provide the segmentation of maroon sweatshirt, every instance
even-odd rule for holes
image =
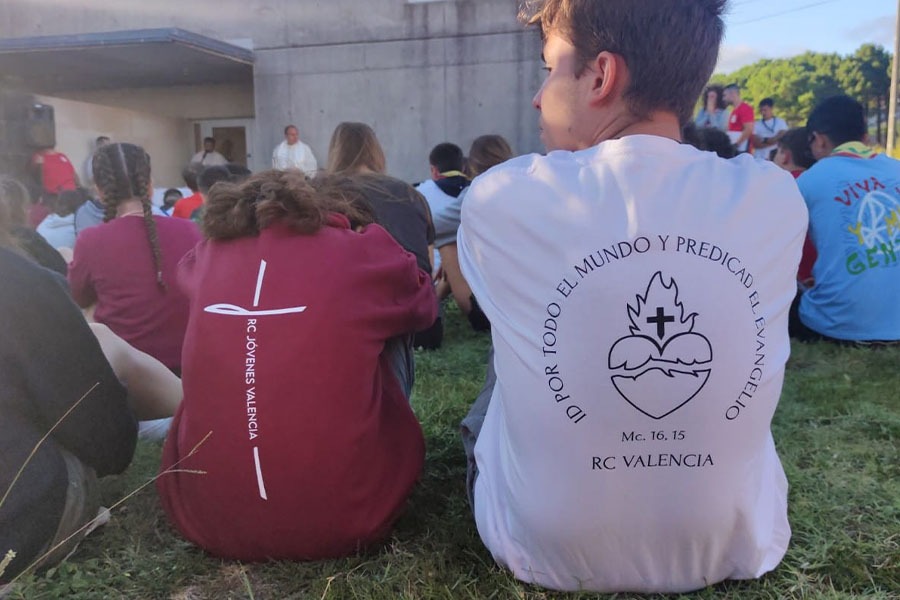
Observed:
[[[181,352],[187,320],[187,299],[175,284],[178,261],[201,239],[198,227],[189,221],[154,215],[162,259],[162,275],[167,289],[158,287],[152,252],[142,216],[125,216],[83,231],[76,241],[73,260],[69,266],[68,277],[73,297],[80,306],[87,307],[96,303],[95,320],[106,325],[114,332],[135,347],[157,359],[172,370],[181,367]]]
[[[272,559],[315,559],[346,555],[385,537],[402,509],[424,463],[424,440],[418,423],[382,350],[387,339],[426,327],[434,321],[436,306],[429,276],[418,268],[415,257],[402,249],[381,226],[371,225],[360,234],[351,230],[345,217],[333,215],[328,225],[314,235],[299,235],[278,224],[265,229],[258,237],[203,242],[182,261],[178,280],[192,301],[183,355],[184,397],[164,447],[162,467],[204,471],[163,474],[157,484],[165,510],[183,536],[217,556],[248,561]],[[187,455],[211,432],[192,457]]]

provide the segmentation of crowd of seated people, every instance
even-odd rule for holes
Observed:
[[[769,426],[782,389],[791,340],[881,347],[899,342],[900,163],[869,147],[863,106],[845,95],[823,100],[804,126],[761,138],[743,124],[734,133],[772,148],[771,162],[737,151],[728,136],[722,89],[704,91],[704,110],[688,128],[696,100],[712,70],[721,37],[721,13],[698,0],[670,8],[640,2],[628,11],[572,0],[536,4],[526,16],[542,31],[549,74],[534,99],[547,153],[518,156],[499,134],[477,137],[466,158],[455,143],[437,144],[428,157],[429,179],[417,187],[390,176],[384,150],[371,125],[341,122],[331,137],[326,168],[311,175],[296,169],[251,171],[234,164],[190,164],[182,174],[192,196],[169,188],[160,208],[153,203],[150,155],[134,143],[103,143],[90,158],[95,194],[76,186],[47,196],[42,222],[29,225],[32,204],[28,186],[8,177],[0,179],[0,308],[3,314],[0,447],[0,550],[16,550],[0,571],[0,583],[62,560],[104,519],[96,480],[127,469],[139,435],[163,441],[156,487],[164,513],[181,536],[215,556],[242,561],[315,560],[351,555],[387,540],[425,466],[425,435],[410,403],[415,387],[415,347],[439,350],[450,297],[473,329],[489,333],[492,344],[484,387],[462,425],[469,499],[479,534],[494,559],[524,581],[559,590],[682,592],[723,580],[757,578],[779,565],[789,541],[787,483]],[[687,455],[676,440],[638,440],[632,457],[621,457],[621,434],[663,421],[704,452]],[[766,327],[767,369],[754,367],[752,354],[761,322]],[[720,405],[752,384],[754,402]],[[634,22],[657,23],[659,31],[635,29]],[[665,42],[665,57],[647,51]],[[613,53],[602,42],[623,39]]]

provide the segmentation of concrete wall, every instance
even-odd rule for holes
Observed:
[[[53,106],[55,110],[57,141],[56,148],[66,154],[75,166],[79,177],[83,178],[84,166],[92,149],[92,142],[100,135],[108,135],[115,141],[129,142],[141,145],[151,156],[154,187],[180,187],[183,183],[181,171],[193,152],[192,128],[186,120],[130,110],[114,108],[53,97],[39,96],[39,101]]]
[[[124,108],[171,117],[185,119],[250,118],[254,116],[253,85],[206,85],[204,86],[179,86],[167,88],[119,89],[113,90],[62,93],[59,97],[96,104]]]
[[[331,133],[338,123],[347,119],[371,123],[386,150],[390,173],[413,182],[428,177],[427,153],[436,142],[453,141],[467,151],[472,139],[487,132],[505,135],[518,153],[540,150],[536,113],[529,103],[540,82],[540,42],[535,32],[525,32],[516,19],[518,0],[443,0],[428,2],[404,0],[197,0],[115,0],[3,0],[0,4],[0,36],[7,37],[93,32],[160,27],[179,27],[223,40],[251,40],[256,57],[253,99],[245,89],[210,96],[208,90],[184,88],[173,90],[120,90],[113,93],[71,94],[67,97],[186,119],[256,116],[252,135],[255,166],[265,166],[287,123],[295,123],[323,166]]]
[[[516,152],[538,151],[537,113],[529,103],[539,84],[539,66],[533,58],[540,55],[539,38],[529,33],[519,32],[460,38],[445,38],[258,51],[256,68],[257,156],[264,156],[281,139],[284,125],[292,122],[300,128],[301,138],[310,144],[320,163],[324,165],[331,132],[340,121],[363,121],[372,125],[385,149],[390,173],[412,182],[428,178],[427,154],[434,145],[447,140],[459,144],[466,153],[473,138],[486,133],[499,133],[508,139]]]
[[[445,0],[428,2],[401,0],[231,0],[114,0],[3,0],[0,4],[0,37],[67,34],[165,27],[178,27],[224,40],[252,38],[255,48],[272,48],[440,37],[515,31],[520,28],[516,21],[518,0]]]

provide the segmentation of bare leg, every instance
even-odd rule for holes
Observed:
[[[94,312],[97,304],[94,304],[89,307],[82,309],[82,313],[88,323],[94,323]]]
[[[96,323],[89,323],[91,328],[97,338],[106,357],[117,376],[128,389],[129,402],[139,420],[159,419],[173,416],[183,398],[183,393],[180,379],[161,363],[152,357],[134,348],[111,331],[107,326]]]

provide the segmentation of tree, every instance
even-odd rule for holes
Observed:
[[[891,56],[883,47],[872,44],[865,44],[843,62],[838,71],[839,80],[846,94],[858,98],[865,108],[867,116],[871,119],[873,112],[876,122],[876,138],[879,143],[883,143],[882,128],[884,113],[888,106],[889,101]]]
[[[771,97],[775,102],[777,113],[793,125],[802,125],[815,105],[829,96],[844,93],[856,98],[866,107],[867,115],[874,116],[876,123],[876,140],[882,141],[881,125],[884,113],[889,101],[891,55],[880,45],[864,44],[853,55],[843,56],[833,53],[808,52],[791,58],[763,59],[728,74],[716,74],[711,82],[723,84],[734,82],[742,86],[744,100],[754,105],[764,98]]]

